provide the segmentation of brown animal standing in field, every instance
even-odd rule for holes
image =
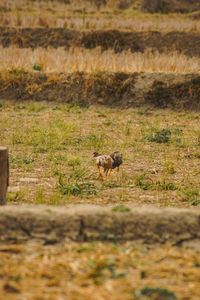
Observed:
[[[95,159],[96,164],[98,169],[99,174],[99,178],[103,178],[103,176],[101,173],[101,166],[104,170],[106,180],[107,178],[107,176],[110,175],[113,169],[117,168],[118,173],[119,171],[119,167],[122,163],[122,154],[119,152],[113,152],[112,154],[108,155],[102,155],[97,152],[94,152],[93,155]]]

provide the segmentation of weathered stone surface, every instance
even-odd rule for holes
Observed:
[[[11,243],[25,242],[31,240],[37,240],[47,244],[68,241],[90,241],[94,240],[109,241],[133,241],[137,244],[154,245],[168,243],[172,245],[181,245],[193,247],[200,249],[200,209],[183,209],[169,208],[163,209],[146,206],[141,207],[129,206],[131,208],[130,212],[116,212],[112,211],[112,207],[103,207],[85,204],[87,205],[71,205],[63,207],[58,207],[40,206],[36,207],[30,206],[8,206],[0,208],[0,242],[13,242]]]

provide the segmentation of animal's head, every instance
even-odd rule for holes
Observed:
[[[97,157],[101,155],[97,152],[94,152],[93,155],[93,157]]]

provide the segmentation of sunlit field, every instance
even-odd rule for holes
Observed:
[[[198,218],[194,218],[195,228],[187,235],[190,212],[195,214],[200,206],[200,119],[199,104],[200,60],[199,53],[200,15],[195,2],[185,3],[186,11],[172,10],[167,14],[149,13],[144,9],[142,0],[51,0],[2,0],[0,4],[0,145],[8,148],[9,158],[9,185],[5,210],[12,210],[8,223],[14,216],[14,209],[22,209],[27,206],[30,211],[34,209],[34,215],[27,216],[27,222],[16,214],[16,223],[27,241],[24,245],[18,237],[18,228],[9,224],[11,240],[6,245],[0,224],[0,300],[196,300],[200,299],[200,273],[199,236],[196,230],[199,225]],[[88,236],[84,234],[85,224],[76,211],[78,203],[86,209],[84,204],[97,205],[111,209],[111,215],[116,213],[124,236],[124,214],[145,205],[148,212],[147,219],[157,206],[163,214],[168,206],[174,215],[168,220],[178,236],[177,242],[170,241],[170,233],[166,232],[165,245],[154,244],[154,232],[160,233],[163,227],[156,222],[155,229],[147,231],[148,239],[142,245],[143,223],[139,224],[142,232],[137,241],[123,242],[109,231],[110,221],[108,216],[108,229],[104,242],[91,240],[90,227]],[[72,215],[77,221],[79,242],[74,242],[72,235],[68,241],[64,237],[41,239],[43,233],[40,224],[37,229],[33,218],[39,218],[38,210],[44,210],[46,214],[44,235],[53,234],[48,222],[55,210],[64,212],[63,207],[68,212],[71,206],[76,207]],[[101,167],[103,178],[100,177],[92,153],[109,154],[120,150],[124,159],[118,173],[115,168],[107,179]],[[174,220],[175,214],[186,208],[187,219],[179,220],[180,224],[186,227],[185,234],[181,234]],[[156,3],[162,11],[168,8],[167,0]],[[99,230],[92,213],[94,224],[89,224]],[[60,232],[67,231],[59,222]],[[169,4],[178,5],[179,0]],[[134,234],[135,230],[127,223]],[[152,1],[145,3],[156,4]]]
[[[75,106],[45,103],[18,103],[14,104],[1,102],[1,114],[0,131],[1,143],[8,147],[10,155],[10,181],[11,191],[8,195],[8,204],[26,203],[37,204],[54,204],[79,203],[108,204],[119,203],[149,204],[163,207],[167,206],[188,207],[199,205],[199,146],[200,142],[199,113],[175,112],[168,110],[135,109],[123,110],[111,109],[99,107]],[[108,154],[118,150],[122,152],[124,162],[118,175],[114,170],[107,181],[98,179],[98,171],[93,160],[93,151]]]

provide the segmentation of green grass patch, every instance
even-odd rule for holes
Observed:
[[[114,212],[122,212],[122,213],[126,212],[130,212],[132,210],[128,207],[123,205],[118,205],[112,208],[113,213]]]
[[[135,298],[133,299],[144,299],[144,297],[148,299],[152,299],[167,300],[176,300],[177,298],[173,291],[170,290],[165,288],[159,287],[152,287],[146,286],[139,291],[135,293],[134,294]]]

